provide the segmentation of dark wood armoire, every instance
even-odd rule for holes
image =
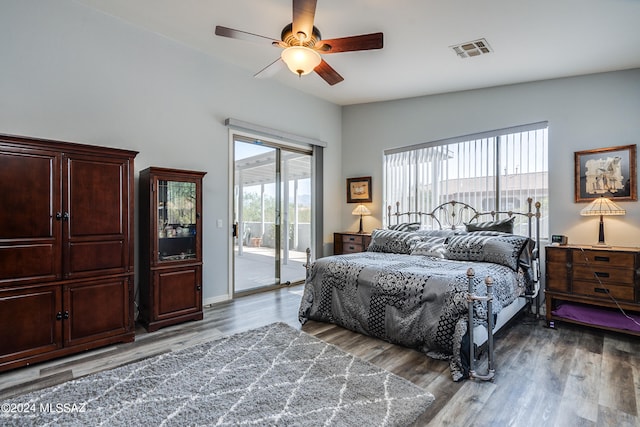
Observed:
[[[0,371],[1,371],[117,342],[134,340],[134,159],[137,153],[133,151],[0,134]]]

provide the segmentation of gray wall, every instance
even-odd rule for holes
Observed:
[[[325,141],[325,194],[330,198],[342,197],[341,164],[341,110],[338,106],[301,93],[268,80],[253,80],[251,72],[238,69],[170,40],[68,0],[0,0],[0,133],[15,134],[137,150],[135,173],[149,166],[157,166],[207,171],[204,181],[204,293],[205,303],[227,298],[230,256],[229,217],[229,133],[222,120],[230,117]],[[330,212],[325,215],[325,246],[330,252],[333,230],[340,228],[340,218]],[[223,228],[216,228],[217,219],[223,220]]]
[[[586,204],[574,202],[574,152],[589,149],[640,143],[640,69],[630,70],[431,96],[343,107],[343,178],[372,175],[373,190],[372,217],[364,217],[365,229],[370,230],[381,225],[384,202],[382,198],[382,153],[385,149],[546,120],[549,124],[550,234],[567,234],[570,243],[593,244],[597,242],[598,217],[580,217],[579,212]],[[626,216],[605,218],[607,244],[626,246],[640,246],[640,204],[636,202],[619,202],[627,211]],[[352,205],[348,205],[342,200],[342,224],[344,229],[357,230],[357,217],[351,215]]]
[[[340,107],[303,94],[269,80],[254,80],[251,72],[235,68],[182,45],[80,5],[70,0],[1,0],[0,19],[0,132],[138,150],[135,173],[151,165],[207,171],[204,183],[204,297],[209,302],[226,298],[229,275],[229,136],[222,120],[230,117],[326,141],[324,168],[324,253],[331,253],[332,232],[358,229],[357,218],[351,215],[352,206],[345,203],[345,177],[373,176],[373,216],[363,218],[366,230],[380,225],[382,213],[382,150],[389,148],[543,120],[549,120],[551,201],[551,232],[566,234],[573,243],[593,243],[597,237],[597,219],[578,216],[583,204],[573,204],[573,151],[638,143],[640,108],[640,70],[626,71],[379,103]],[[635,202],[626,202],[627,216],[606,218],[607,238],[611,244],[640,245],[640,206]],[[216,228],[216,219],[223,219],[223,228]]]

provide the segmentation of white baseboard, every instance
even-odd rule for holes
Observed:
[[[233,299],[228,295],[220,295],[203,300],[203,306],[208,306],[221,302],[227,301]]]

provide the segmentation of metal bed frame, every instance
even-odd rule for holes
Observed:
[[[476,222],[486,216],[490,216],[492,220],[496,220],[501,215],[526,217],[528,224],[528,238],[533,239],[533,221],[535,217],[535,241],[536,245],[532,254],[532,266],[535,286],[531,293],[523,295],[527,300],[529,305],[535,299],[535,317],[539,318],[540,265],[539,260],[540,234],[540,202],[533,203],[533,199],[528,197],[527,202],[528,208],[526,212],[504,211],[498,211],[480,212],[471,206],[463,202],[452,201],[440,204],[430,212],[400,212],[400,202],[396,202],[396,212],[392,212],[392,207],[388,205],[388,225],[391,225],[391,218],[396,217],[396,224],[400,223],[402,217],[407,216],[409,222],[413,216],[422,226],[424,217],[432,223],[426,225],[430,228],[445,229],[454,229],[466,227],[465,223]],[[485,278],[485,284],[487,288],[485,296],[475,295],[473,287],[473,281],[475,274],[473,268],[467,269],[468,288],[467,298],[468,306],[468,327],[470,348],[469,357],[470,366],[468,378],[490,381],[495,377],[494,356],[494,345],[493,334],[494,324],[492,312],[493,292],[493,279],[489,276]],[[473,325],[474,321],[473,306],[474,301],[485,301],[487,305],[487,331],[488,369],[486,373],[479,373],[475,371],[476,357],[476,346],[473,339]],[[307,280],[312,266],[311,259],[311,251],[307,247],[305,268]]]
[[[431,212],[410,211],[400,212],[400,202],[396,202],[396,211],[392,213],[391,204],[387,208],[388,225],[391,225],[392,216],[396,218],[396,224],[400,223],[402,217],[406,216],[409,222],[413,218],[422,225],[425,218],[431,222],[430,228],[448,229],[466,228],[466,223],[479,222],[483,217],[490,216],[492,220],[496,220],[502,215],[506,215],[510,218],[514,216],[521,216],[527,218],[528,228],[528,238],[533,239],[533,221],[535,217],[535,246],[532,256],[534,278],[535,286],[531,293],[524,295],[530,305],[535,300],[535,316],[539,319],[540,307],[539,301],[540,277],[540,262],[539,258],[540,238],[540,202],[533,203],[533,198],[527,198],[527,212],[503,211],[497,211],[479,212],[470,205],[463,202],[453,201],[443,203],[434,208]],[[468,329],[470,346],[469,353],[470,365],[469,378],[489,381],[493,379],[495,375],[494,361],[493,322],[492,308],[493,296],[493,280],[490,276],[485,278],[486,296],[479,296],[474,293],[473,284],[475,273],[470,267],[467,272],[468,282]],[[487,305],[487,333],[488,369],[486,373],[478,373],[475,369],[475,354],[476,350],[473,338],[473,301],[485,301]]]

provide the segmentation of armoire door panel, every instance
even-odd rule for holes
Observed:
[[[89,158],[74,156],[65,159],[67,181],[64,190],[68,212],[64,225],[65,244],[63,250],[65,278],[85,277],[89,274],[103,273],[107,274],[127,272],[129,268],[129,245],[124,243],[129,240],[129,216],[128,209],[129,195],[128,178],[129,174],[127,163],[119,159],[93,156]]]
[[[121,162],[114,162],[109,159],[101,160],[88,160],[68,157],[67,162],[68,187],[66,192],[69,209],[69,224],[68,229],[70,238],[101,235],[121,235],[126,232],[123,220],[126,216],[126,209],[123,215],[127,195],[125,165]]]
[[[35,286],[20,288],[7,288],[0,290],[0,364],[10,359],[24,357],[55,350],[62,346],[62,322],[56,318],[61,309],[61,288],[57,286]]]
[[[9,283],[16,284],[20,278],[20,282],[43,281],[56,279],[56,273],[59,269],[59,262],[56,263],[56,256],[57,248],[50,243],[38,244],[34,243],[29,245],[0,245],[0,286],[4,283]]]
[[[129,312],[129,280],[125,278],[115,278],[111,280],[84,283],[65,286],[64,293],[64,306],[68,313],[68,317],[65,321],[65,345],[77,345],[82,343],[125,333],[130,330]]]
[[[55,153],[36,149],[19,149],[11,147],[0,147],[0,191],[2,207],[0,211],[0,222],[2,229],[0,236],[0,282],[13,277],[16,284],[37,280],[51,280],[61,276],[61,263],[59,247],[61,240],[61,225],[57,215],[61,209],[59,181],[60,177],[60,156]]]
[[[59,175],[56,169],[58,165],[58,158],[53,154],[38,152],[24,152],[18,153],[0,150],[0,191],[3,209],[0,209],[0,224],[2,224],[2,239],[9,239],[52,238],[54,233],[53,226],[55,219],[54,207],[59,207],[59,200],[54,199],[59,191],[53,184]]]
[[[93,273],[97,270],[103,271],[108,269],[112,273],[124,272],[124,268],[126,265],[124,243],[121,239],[116,241],[74,242],[69,244],[69,279],[81,275],[79,274]]]

